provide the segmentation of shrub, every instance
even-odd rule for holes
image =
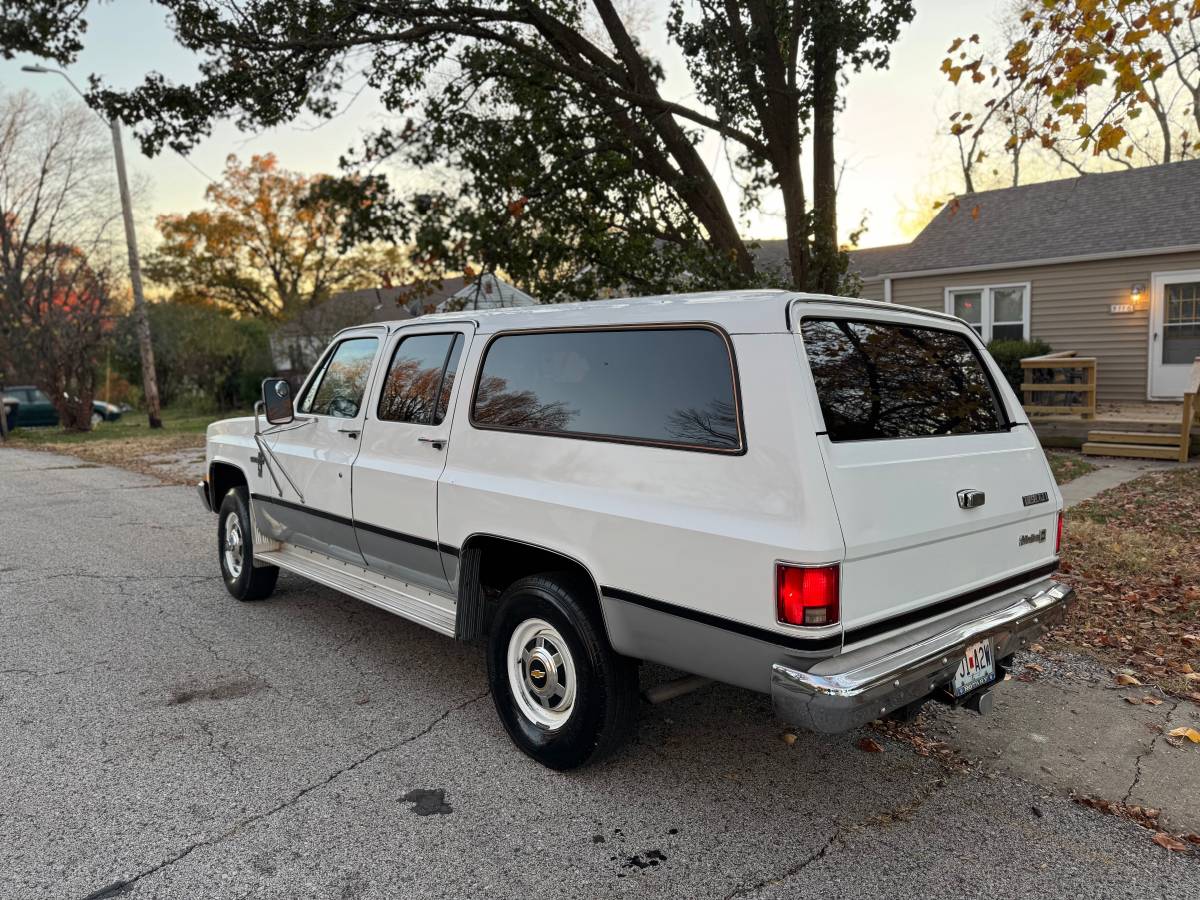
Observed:
[[[258,395],[259,381],[272,373],[267,324],[256,320],[235,318],[214,306],[197,303],[166,301],[148,305],[161,398],[164,405],[221,410],[243,408],[251,405]],[[132,316],[118,324],[113,356],[113,366],[132,383],[141,384],[140,360]]]
[[[1023,358],[1043,355],[1053,351],[1051,346],[1043,340],[993,340],[986,347],[1003,372],[1007,380],[1019,397],[1021,396],[1021,385],[1023,381],[1023,374],[1020,363]]]

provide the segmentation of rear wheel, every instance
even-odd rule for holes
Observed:
[[[489,677],[495,706],[506,731],[523,752],[549,768],[566,770],[594,762],[615,751],[634,733],[638,703],[636,662],[616,653],[610,646],[590,599],[591,587],[568,574],[529,576],[511,585],[501,597],[489,638],[488,657]]]
[[[218,553],[225,586],[231,595],[242,601],[265,599],[274,591],[279,572],[276,566],[254,566],[252,532],[245,488],[236,486],[227,492],[220,506],[218,518]]]

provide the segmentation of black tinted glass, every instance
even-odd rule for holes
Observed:
[[[999,405],[980,358],[964,335],[936,329],[875,322],[805,319],[800,327],[829,437],[834,441],[917,437],[998,431],[1004,426]]]
[[[590,435],[733,451],[741,446],[730,354],[722,336],[705,328],[679,328],[519,334],[500,336],[488,347],[472,411],[476,424],[533,431]]]
[[[360,410],[367,380],[379,341],[373,337],[351,339],[341,342],[329,358],[324,370],[309,389],[301,408],[302,412],[346,418],[355,418]]]
[[[423,424],[440,424],[445,415],[454,373],[457,367],[463,339],[461,334],[431,334],[407,337],[398,344],[382,389],[377,416],[382,420]]]

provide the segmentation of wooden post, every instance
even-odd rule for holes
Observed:
[[[1188,386],[1185,390],[1183,398],[1183,404],[1179,458],[1179,462],[1187,462],[1189,457],[1191,433],[1191,428],[1194,420],[1200,416],[1200,357],[1196,357],[1193,363]]]

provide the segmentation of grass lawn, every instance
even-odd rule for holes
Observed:
[[[1090,650],[1115,667],[1131,669],[1139,680],[1200,703],[1200,468],[1154,471],[1075,506],[1067,514],[1064,538],[1064,576],[1076,586],[1080,599],[1067,624],[1055,632],[1053,638]]]
[[[208,424],[219,419],[234,416],[240,413],[204,414],[188,411],[175,411],[167,409],[163,411],[163,430],[150,430],[145,413],[137,411],[126,413],[117,422],[103,422],[88,432],[68,432],[56,427],[16,429],[11,436],[12,446],[31,447],[50,445],[77,444],[116,440],[160,439],[168,435],[173,436],[187,434],[203,436]]]
[[[150,429],[144,413],[134,412],[125,414],[119,421],[102,423],[88,433],[69,433],[57,428],[28,428],[14,430],[7,446],[72,454],[90,462],[117,466],[152,475],[166,481],[185,483],[194,479],[179,467],[170,465],[172,458],[203,457],[205,429],[211,421],[243,414],[235,412],[202,414],[187,410],[177,411],[163,410],[163,429]]]
[[[1046,454],[1056,481],[1060,485],[1064,484],[1090,472],[1096,470],[1096,466],[1075,452],[1047,450]]]

